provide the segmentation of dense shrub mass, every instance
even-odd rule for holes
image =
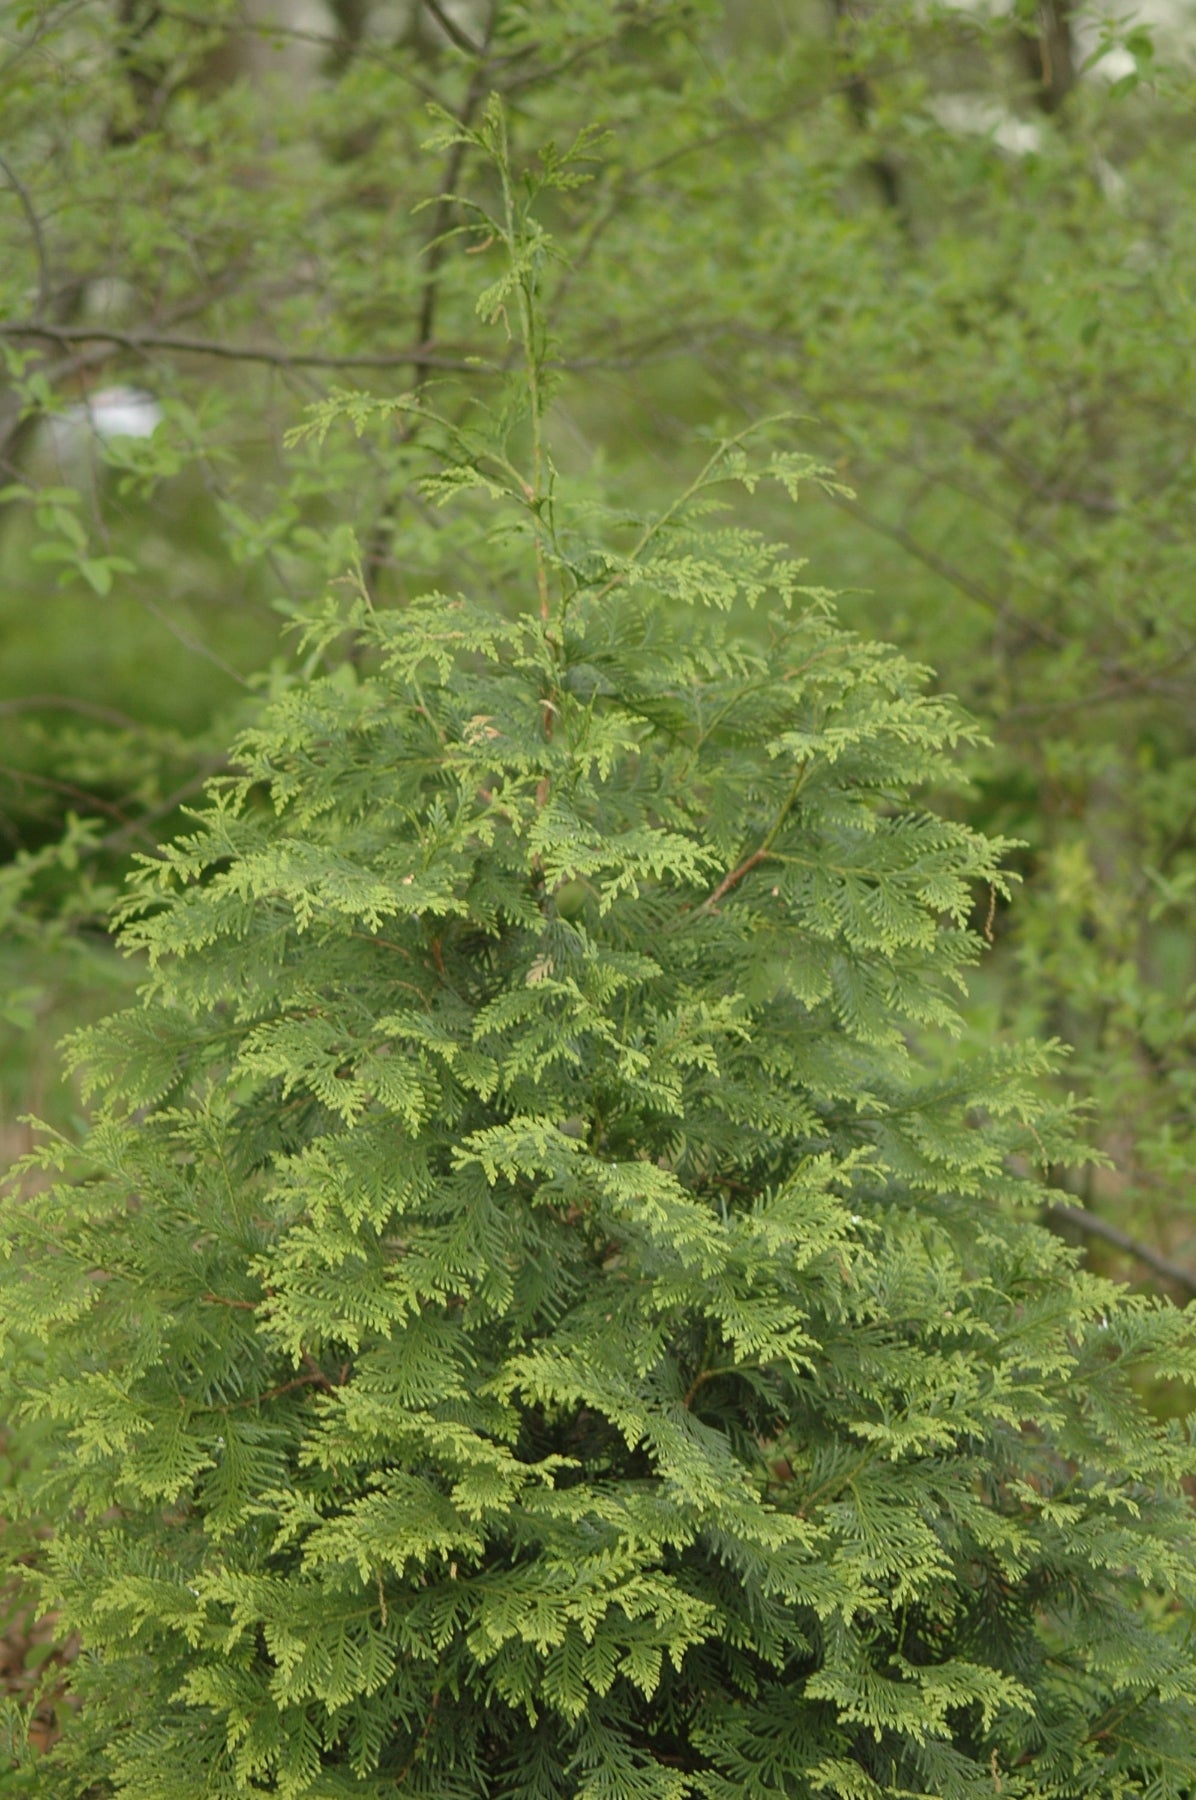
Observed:
[[[525,373],[466,435],[423,408],[432,497],[489,508],[473,589],[382,611],[353,587],[307,621],[305,673],[280,684],[186,835],[143,864],[124,905],[125,937],[152,965],[143,1000],[75,1041],[100,1103],[86,1142],[45,1148],[56,1184],[6,1213],[5,1328],[42,1348],[22,1373],[24,1410],[55,1420],[60,1443],[40,1500],[59,1522],[39,1579],[83,1642],[77,1719],[36,1779],[44,1800],[425,1795],[431,1800],[667,1800],[1191,1796],[1196,1753],[1196,1664],[1184,1612],[1196,1589],[1187,1440],[1139,1407],[1135,1374],[1192,1370],[1185,1317],[1085,1274],[1037,1223],[1041,1164],[1073,1149],[1069,1115],[1036,1097],[1046,1052],[998,1050],[932,1078],[918,1058],[919,1033],[946,1024],[1000,873],[1001,847],[918,806],[966,726],[900,655],[843,631],[788,552],[714,516],[716,489],[773,477],[793,493],[820,473],[793,454],[724,443],[669,513],[640,521],[570,496],[542,436],[549,363],[536,295],[550,245],[508,178],[499,113],[469,140],[491,159],[504,203],[482,226],[507,257],[481,308],[517,335]],[[323,412],[370,428],[372,404],[350,395]]]

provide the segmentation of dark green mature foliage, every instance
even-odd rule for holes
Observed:
[[[548,362],[535,296],[550,245],[507,179],[499,114],[471,140],[496,166],[504,205],[482,224],[508,259],[480,306],[522,342],[527,376],[468,436],[421,408],[441,461],[430,494],[478,488],[495,522],[473,596],[426,594],[399,612],[333,602],[306,628],[312,668],[263,711],[188,836],[145,864],[126,901],[126,935],[153,963],[143,1004],[88,1032],[75,1047],[104,1100],[84,1146],[45,1152],[72,1177],[9,1211],[3,1320],[46,1352],[24,1381],[26,1410],[58,1421],[62,1450],[44,1496],[61,1521],[41,1579],[85,1642],[77,1723],[37,1777],[38,1795],[152,1800],[421,1795],[431,1800],[775,1800],[793,1796],[1190,1796],[1196,1669],[1181,1611],[1196,1592],[1187,1441],[1149,1421],[1133,1398],[1136,1371],[1192,1369],[1184,1316],[1084,1275],[1034,1220],[1037,1161],[1069,1153],[1070,1121],[1034,1098],[1041,1053],[997,1054],[931,1082],[913,1053],[920,1028],[950,1023],[961,970],[976,957],[973,899],[1000,885],[999,846],[917,809],[918,786],[947,780],[962,723],[906,660],[840,629],[789,553],[711,516],[719,483],[821,479],[801,458],[724,443],[669,514],[643,522],[567,496],[541,438]],[[324,413],[369,422],[371,403],[348,396]],[[748,643],[735,620],[747,601],[769,622]],[[348,633],[352,656],[316,671]],[[573,179],[549,158],[542,187]]]

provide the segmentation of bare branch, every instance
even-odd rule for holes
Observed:
[[[870,529],[889,538],[953,586],[998,616],[1006,616],[1009,610],[1000,597],[900,526],[883,519],[865,509],[856,502],[837,495],[830,495],[832,503],[849,513]],[[1061,647],[1061,635],[1041,622],[1023,618],[1019,614],[1018,623],[1032,635],[1056,647]]]
[[[485,54],[485,49],[475,44],[444,9],[438,0],[423,0],[424,7],[431,15],[455,47],[472,56],[479,57]]]
[[[35,771],[0,762],[0,774],[8,777],[17,789],[27,784],[55,792],[89,807],[93,807],[108,814],[126,827],[134,823],[120,806],[69,782],[48,776]]]
[[[73,345],[94,344],[139,354],[157,350],[208,356],[232,361],[255,362],[277,367],[378,368],[417,366],[475,373],[479,368],[475,360],[441,355],[423,344],[397,352],[337,355],[314,352],[295,352],[272,347],[233,344],[219,340],[140,330],[123,331],[106,327],[59,327],[35,321],[0,321],[0,338],[45,340],[67,348]]]
[[[19,713],[55,710],[73,712],[119,728],[141,733],[146,732],[145,724],[113,709],[69,696],[49,695],[30,695],[0,701],[0,717]]]
[[[27,221],[34,246],[38,269],[38,307],[39,311],[46,305],[50,287],[50,273],[46,248],[40,221],[28,190],[7,159],[0,155],[0,165],[18,199]]]
[[[145,836],[150,825],[174,812],[188,798],[201,791],[210,778],[228,767],[227,760],[223,757],[205,761],[194,775],[129,825],[112,830],[96,841],[96,849],[121,850],[136,836]]]
[[[415,333],[421,345],[433,341],[440,288],[442,265],[446,252],[446,233],[453,209],[452,195],[456,189],[466,153],[467,139],[460,136],[449,151],[427,246],[426,272]],[[458,119],[467,132],[484,99],[491,77],[491,50],[498,17],[498,0],[490,0],[482,47],[474,52],[475,64]],[[362,566],[367,592],[373,598],[385,557],[388,532],[397,510],[397,496],[392,494],[383,506],[371,532]],[[430,369],[437,365],[419,349],[410,358],[414,387],[421,388]],[[413,435],[416,421],[412,415],[400,435],[405,441]]]
[[[1052,1204],[1046,1210],[1046,1221],[1074,1229],[1086,1235],[1099,1238],[1124,1252],[1163,1278],[1184,1288],[1189,1294],[1196,1295],[1196,1271],[1174,1261],[1091,1212],[1063,1204]]]
[[[239,37],[256,37],[270,44],[285,42],[313,45],[334,54],[344,43],[343,35],[288,25],[273,17],[259,20],[248,16],[246,9],[242,7],[234,28]],[[362,38],[353,45],[353,58],[381,64],[392,77],[404,82],[428,101],[439,102],[440,97],[434,88],[421,78],[410,59],[399,54],[388,44]],[[161,17],[201,29],[229,30],[229,19],[214,13],[190,8],[159,5],[158,10]]]

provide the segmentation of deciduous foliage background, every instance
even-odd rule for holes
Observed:
[[[460,229],[493,195],[493,173],[464,139],[426,154],[429,102],[470,126],[501,95],[516,155],[593,128],[587,183],[557,190],[547,219],[566,255],[544,282],[559,387],[550,416],[557,454],[575,483],[662,506],[690,471],[694,432],[791,411],[793,441],[831,465],[844,488],[802,508],[798,545],[819,579],[849,590],[847,621],[927,662],[985,725],[992,742],[961,754],[971,786],[941,801],[964,824],[1022,839],[1014,904],[983,894],[973,924],[995,940],[964,1017],[975,1041],[1056,1034],[1077,1047],[1060,1080],[1092,1100],[1091,1134],[1110,1161],[1079,1176],[1057,1167],[1055,1219],[1103,1268],[1186,1299],[1196,1288],[1191,1220],[1192,1080],[1193,585],[1191,96],[1183,41],[1055,1],[990,13],[929,5],[542,4],[334,6],[290,13],[130,4],[10,7],[1,58],[0,333],[8,382],[0,405],[3,678],[5,1131],[17,1151],[27,1107],[64,1122],[81,1103],[54,1073],[53,1041],[137,977],[110,949],[100,921],[130,851],[152,851],[292,662],[279,625],[351,570],[378,607],[403,607],[494,565],[484,508],[441,514],[417,486],[421,416],[288,449],[283,438],[312,402],[347,389],[442,398],[467,429],[472,399],[496,394],[510,358],[474,306],[500,255]],[[15,1447],[14,1477],[38,1452],[34,1435]]]

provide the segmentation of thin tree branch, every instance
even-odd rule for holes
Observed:
[[[438,0],[422,0],[425,9],[435,20],[455,47],[474,57],[481,57],[484,53],[483,47],[475,44],[444,9]]]
[[[999,597],[900,526],[880,518],[853,501],[832,493],[831,501],[872,530],[889,538],[953,586],[999,617],[1007,616],[1008,610]],[[1061,635],[1039,622],[1018,616],[1018,623],[1026,630],[1054,648],[1064,647]]]
[[[107,833],[95,843],[97,849],[119,849],[136,836],[145,835],[148,826],[175,811],[183,801],[202,789],[207,781],[227,766],[227,759],[221,757],[207,762],[194,774],[157,804],[140,815],[136,821]]]
[[[329,1388],[333,1385],[325,1374],[321,1371],[301,1375],[261,1392],[219,1408],[212,1409],[225,1413],[258,1405],[292,1391],[313,1385]]]
[[[704,902],[701,910],[706,911],[712,910],[723,897],[745,876],[755,867],[771,855],[771,850],[761,846],[747,857],[735,868],[728,873]]]
[[[1024,71],[1033,85],[1034,98],[1040,109],[1049,114],[1057,112],[1066,100],[1076,81],[1075,50],[1071,20],[1072,0],[1038,0],[1036,11],[1037,31],[1022,24],[1015,30],[1015,42]]]
[[[1163,1278],[1184,1288],[1189,1294],[1196,1295],[1196,1272],[1174,1261],[1091,1212],[1057,1202],[1047,1207],[1045,1216],[1048,1222],[1076,1230],[1086,1235],[1099,1238],[1124,1252]]]
[[[447,247],[446,233],[467,145],[464,138],[458,138],[449,152],[426,251],[427,271],[421,295],[416,333],[418,345],[430,344],[434,332],[443,263]],[[490,0],[482,46],[471,51],[476,61],[458,118],[459,124],[467,131],[484,99],[490,79],[490,54],[497,22],[499,0]],[[392,494],[383,504],[368,541],[362,567],[367,596],[374,598],[385,557],[388,532],[397,511],[400,496]],[[411,365],[413,388],[420,389],[432,367],[442,366],[418,348],[406,358]],[[399,442],[409,441],[417,428],[417,416],[412,414],[400,429]],[[463,363],[459,367],[474,367]]]
[[[711,1367],[703,1369],[695,1376],[682,1400],[682,1405],[685,1410],[689,1410],[699,1389],[709,1381],[723,1375],[737,1374],[747,1369],[757,1368],[758,1364],[741,1364],[722,1367]]]
[[[234,23],[237,36],[262,38],[267,42],[284,41],[315,46],[334,53],[343,40],[341,35],[287,25],[275,19],[252,19],[243,8]],[[396,53],[393,47],[382,42],[362,40],[353,46],[354,57],[378,63],[418,92],[424,99],[436,102],[440,97],[431,85],[421,79],[411,66],[410,60]],[[160,17],[202,29],[228,30],[231,21],[214,13],[187,8],[159,5]]]
[[[37,20],[31,33],[26,39],[17,41],[11,53],[0,66],[0,79],[2,79],[54,29],[59,28],[76,13],[87,9],[92,0],[74,0],[72,4],[53,11],[49,8],[43,9],[41,17]]]
[[[105,345],[135,353],[160,350],[208,356],[232,361],[255,362],[277,367],[386,368],[416,364],[422,367],[477,373],[476,362],[460,357],[447,357],[432,350],[425,342],[400,352],[333,355],[327,353],[286,351],[280,348],[234,344],[218,340],[139,330],[124,331],[99,327],[58,327],[35,321],[0,321],[0,337],[14,339],[41,339],[66,347],[79,344]]]
[[[1053,718],[1084,711],[1099,706],[1124,703],[1130,700],[1154,697],[1171,701],[1178,700],[1190,705],[1193,697],[1193,681],[1174,681],[1146,672],[1138,676],[1128,671],[1123,675],[1118,675],[1112,685],[1067,699],[1033,702],[1020,702],[1005,708],[995,722],[997,729],[1002,729],[1008,722],[1029,718]]]
[[[727,874],[698,910],[699,914],[711,911],[724,896],[755,867],[773,855],[773,847],[806,782],[809,766],[808,760],[801,763],[792,786],[777,817],[760,845]]]
[[[188,797],[201,789],[208,780],[227,766],[227,759],[221,757],[207,761],[181,785],[155,805],[132,819],[118,806],[75,786],[26,770],[0,764],[0,773],[6,773],[17,783],[23,780],[67,794],[83,803],[108,813],[123,822],[102,836],[80,847],[79,856],[84,857],[106,850],[119,850],[140,838],[144,840],[154,855],[160,854],[160,849],[148,827],[161,818],[170,814]],[[108,710],[79,703],[81,710],[92,713],[110,722],[144,732],[147,728]],[[0,705],[0,715],[11,708],[7,705]],[[59,704],[70,708],[71,702],[62,700]],[[20,702],[12,702],[11,709],[19,709]]]
[[[30,695],[0,701],[0,717],[26,712],[49,711],[69,711],[120,728],[142,733],[146,731],[146,725],[114,709],[68,696],[50,695]]]
[[[41,225],[28,190],[7,159],[0,155],[0,167],[17,197],[26,218],[34,246],[38,270],[38,311],[42,310],[46,304],[50,289],[50,273],[46,247]]]
[[[127,813],[117,804],[104,800],[98,795],[83,789],[72,783],[6,763],[0,763],[0,773],[10,778],[15,785],[28,784],[58,793],[104,812],[118,820],[123,827],[136,829],[136,822],[129,820]]]

